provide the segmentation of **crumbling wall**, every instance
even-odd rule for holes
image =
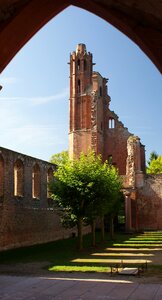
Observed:
[[[118,168],[119,172],[120,175],[124,175],[126,174],[126,170],[127,150],[127,141],[131,134],[128,130],[118,118],[118,116],[112,111],[108,109],[105,116],[105,127],[104,148],[104,160],[108,160],[111,155],[112,157],[112,164]]]
[[[137,198],[136,200],[137,204],[137,219],[138,229],[145,229],[150,230],[148,229],[155,230],[162,229],[162,174],[158,174],[160,175],[146,175],[145,178],[143,187],[137,189]]]
[[[25,155],[0,147],[0,154],[3,158],[4,164],[4,172],[1,172],[0,180],[2,180],[4,184],[4,188],[1,192],[0,203],[0,250],[8,249],[16,247],[21,247],[23,246],[44,243],[71,236],[73,230],[66,230],[61,226],[60,217],[54,208],[52,199],[49,199],[48,186],[49,170],[55,170],[56,166],[45,161]],[[17,159],[23,163],[23,195],[14,195],[14,166]],[[35,197],[32,190],[33,188],[33,175],[32,171],[34,166],[39,166],[40,174],[39,173],[40,185],[40,193]],[[85,232],[89,229],[86,227]]]

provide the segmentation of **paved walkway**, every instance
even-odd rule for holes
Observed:
[[[40,277],[18,276],[14,276],[0,275],[0,299],[7,300],[11,299],[14,300],[53,300],[51,299],[58,300],[107,300],[105,299],[121,300],[125,299],[130,300],[162,300],[162,284],[146,284],[132,281],[128,279],[118,280],[117,278],[107,279],[95,279],[65,278]]]

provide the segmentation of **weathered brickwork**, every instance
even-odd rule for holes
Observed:
[[[65,230],[61,225],[60,218],[53,207],[53,202],[50,198],[50,194],[48,190],[48,182],[52,179],[56,166],[45,161],[28,156],[0,147],[0,250],[47,242],[71,236],[72,230]],[[83,231],[86,232],[88,228]]]
[[[124,192],[126,197],[126,230],[133,230],[137,231],[142,230],[155,230],[162,229],[162,175],[147,175],[142,171],[141,167],[142,167],[140,159],[144,157],[138,154],[141,152],[139,138],[134,136],[129,138],[127,144],[128,153],[127,162],[127,166],[126,168],[127,172],[125,178],[124,177],[125,182],[124,184],[125,188]]]
[[[127,146],[127,139],[132,135],[119,119],[117,115],[109,108],[111,99],[108,93],[107,79],[102,77],[99,72],[93,72],[93,65],[92,54],[86,50],[86,46],[83,44],[79,44],[76,49],[77,50],[70,55],[70,115],[69,138],[69,153],[70,157],[79,156],[82,150],[85,154],[90,149],[94,150],[96,154],[102,154],[103,160],[111,160],[111,163],[117,166],[121,175],[126,175]],[[145,147],[140,143],[141,149]],[[141,151],[141,156],[145,153]]]
[[[162,229],[162,193],[159,186],[162,182],[162,177],[158,176],[150,177],[145,175],[146,164],[145,163],[145,147],[140,143],[140,138],[131,134],[119,119],[115,112],[110,110],[110,97],[108,94],[108,80],[104,78],[97,72],[93,72],[93,63],[92,54],[86,50],[85,44],[79,44],[74,52],[70,56],[70,110],[69,145],[69,153],[70,157],[79,157],[81,152],[87,153],[88,149],[93,149],[96,154],[102,154],[103,161],[107,160],[118,168],[119,172],[123,179],[123,191],[125,195],[125,205],[126,227],[127,231],[133,230],[150,229]]]

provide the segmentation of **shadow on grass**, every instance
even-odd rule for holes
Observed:
[[[84,236],[84,244],[85,250],[78,252],[76,246],[77,242],[77,238],[72,238],[64,240],[61,240],[45,244],[27,247],[0,252],[0,264],[25,264],[39,262],[47,262],[48,267],[45,268],[52,272],[110,272],[110,265],[123,261],[132,266],[145,261],[151,262],[152,255],[152,248],[157,245],[157,240],[154,241],[156,234],[150,233],[149,239],[150,243],[147,240],[145,234],[136,235],[116,234],[114,242],[107,239],[104,243],[100,243],[100,235],[98,232],[96,236],[97,245],[95,248],[91,246],[91,235]],[[162,267],[158,266],[156,269],[160,272],[162,271]],[[143,238],[143,242],[139,244],[139,239]],[[160,238],[160,233],[158,233],[158,234]]]

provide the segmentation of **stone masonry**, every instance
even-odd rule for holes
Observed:
[[[53,206],[53,202],[50,197],[50,193],[48,190],[48,182],[52,179],[56,166],[45,161],[35,158],[0,147],[0,250],[2,250],[47,242],[69,237],[72,235],[72,230],[67,230],[61,227],[60,218]]]
[[[93,58],[91,53],[87,52],[85,44],[78,44],[76,50],[70,56],[70,115],[69,138],[69,157],[79,157],[81,152],[87,153],[88,149],[93,149],[96,154],[101,154],[104,162],[106,159],[111,164],[117,167],[120,174],[123,180],[123,191],[125,195],[125,205],[126,231],[149,229],[162,229],[162,219],[161,215],[162,205],[162,197],[160,185],[162,183],[161,176],[155,176],[151,177],[145,175],[145,146],[140,142],[140,138],[131,134],[119,119],[115,112],[110,110],[110,103],[111,99],[108,93],[108,80],[102,77],[100,73],[93,70]]]

